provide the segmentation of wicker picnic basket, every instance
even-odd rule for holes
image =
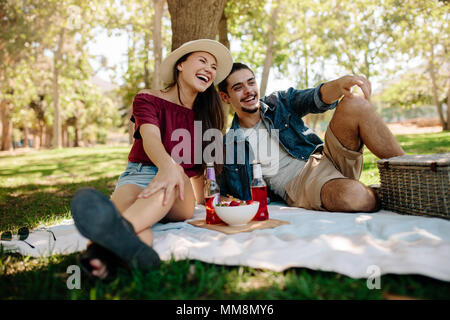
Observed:
[[[381,199],[383,209],[391,210],[402,214],[421,215],[438,217],[450,219],[450,199],[449,195],[450,167],[450,153],[444,153],[442,154],[414,155],[408,155],[379,160],[377,163],[380,175]]]

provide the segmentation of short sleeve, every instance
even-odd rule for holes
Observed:
[[[155,125],[160,127],[160,106],[155,101],[151,95],[145,94],[137,94],[134,99],[133,104],[133,108],[132,112],[136,124],[135,126],[134,139],[140,139],[142,138],[140,134],[139,129],[141,125],[146,123]]]

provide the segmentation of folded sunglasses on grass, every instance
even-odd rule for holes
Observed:
[[[18,230],[18,240],[22,241],[28,244],[31,248],[35,248],[34,246],[26,241],[24,241],[28,238],[29,234],[29,230],[27,227],[23,227]],[[0,240],[5,241],[12,241],[13,239],[13,233],[10,231],[6,231],[2,233],[0,237]]]

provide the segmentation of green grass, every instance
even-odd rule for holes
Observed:
[[[113,282],[106,284],[99,282],[92,283],[83,277],[80,290],[67,288],[67,267],[76,263],[76,254],[37,259],[4,252],[0,252],[0,299],[285,299],[383,299],[387,294],[429,299],[450,299],[450,283],[416,275],[386,275],[381,277],[381,290],[368,290],[365,279],[353,279],[336,273],[317,271],[301,268],[292,268],[284,272],[276,272],[245,267],[231,267],[186,260],[164,262],[160,269],[143,274],[135,270],[130,274],[123,272]],[[34,228],[40,225],[51,225],[70,217],[69,205],[74,192],[81,187],[90,186],[111,195],[118,177],[126,165],[129,147],[96,147],[38,151],[12,156],[0,156],[0,231],[15,230],[24,225]],[[449,133],[418,134],[396,136],[407,153],[427,153],[450,152]],[[361,180],[366,184],[379,183],[376,158],[366,150],[364,170]]]
[[[0,202],[2,206],[0,213],[0,230],[11,229],[25,225],[32,227],[42,224],[52,224],[61,219],[70,217],[69,204],[71,198],[77,189],[87,186],[91,186],[107,194],[112,192],[119,174],[123,171],[126,165],[129,147],[102,147],[98,148],[79,148],[43,151],[37,151],[22,155],[0,157]]]
[[[396,137],[400,144],[407,154],[418,154],[441,153],[450,152],[450,132],[440,132],[438,133],[415,134],[403,135],[397,135]],[[360,181],[367,185],[380,183],[377,165],[378,158],[376,158],[365,146],[364,153],[364,163],[363,170]]]

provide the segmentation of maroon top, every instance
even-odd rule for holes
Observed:
[[[180,144],[175,152],[175,156],[183,157],[183,152],[182,143],[186,143],[188,147],[190,146],[191,153],[190,161],[180,163],[188,177],[194,176],[200,174],[200,165],[194,165],[194,111],[161,98],[145,93],[140,93],[135,96],[133,103],[133,116],[131,120],[135,123],[134,142],[128,157],[129,161],[150,165],[154,165],[146,153],[143,146],[143,141],[139,129],[141,125],[146,123],[155,125],[160,128],[162,144],[169,155],[171,155],[172,150],[176,145]],[[172,137],[173,130],[180,129],[185,129],[190,133],[186,138],[183,134]],[[189,143],[183,140],[189,138]]]

